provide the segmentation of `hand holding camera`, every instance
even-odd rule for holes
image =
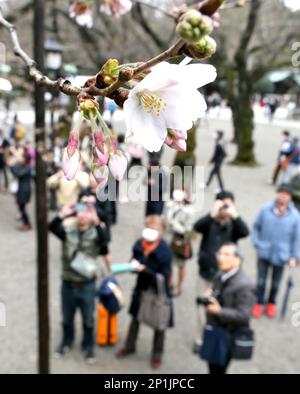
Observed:
[[[66,205],[60,210],[59,214],[59,218],[62,219],[62,220],[75,215],[75,209],[74,205]]]
[[[223,203],[225,202],[221,200],[216,200],[211,213],[212,218],[216,218],[217,217],[221,214],[226,214],[227,217],[234,220],[238,218],[238,213],[234,204]]]
[[[235,206],[233,205],[229,206],[228,205],[227,212],[228,216],[232,219],[234,220],[238,218],[238,216],[239,216]]]
[[[211,216],[212,218],[216,218],[219,214],[220,210],[223,208],[224,204],[222,200],[216,200],[213,207],[211,212]]]
[[[214,303],[217,300],[213,297],[197,297],[196,302],[198,306],[204,306],[206,307]]]

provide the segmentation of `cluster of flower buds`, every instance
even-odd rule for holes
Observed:
[[[200,40],[203,36],[208,35],[213,31],[213,22],[211,18],[207,16],[203,15],[197,10],[191,10],[182,15],[177,25],[176,30],[180,37],[184,39],[185,41],[194,43]]]
[[[179,35],[186,43],[183,49],[184,54],[193,58],[200,59],[204,59],[209,57],[213,55],[216,51],[217,46],[215,40],[208,35],[213,31],[214,25],[213,19],[208,16],[202,14],[198,11],[194,9],[190,9],[181,16],[179,20],[177,25],[176,30]]]
[[[109,172],[118,182],[123,179],[128,163],[128,157],[120,150],[118,150],[116,138],[110,129],[108,128],[99,111],[99,105],[93,97],[89,96],[79,96],[79,110],[80,114],[78,119],[74,128],[70,133],[67,147],[65,149],[63,155],[62,167],[66,178],[70,180],[74,179],[80,164],[79,137],[81,125],[84,119],[90,122],[91,126],[93,142],[93,156],[91,170],[100,188],[104,188],[108,182]],[[99,125],[97,123],[98,119]]]
[[[171,148],[176,150],[180,152],[185,152],[187,149],[187,131],[178,130],[174,129],[168,129],[168,134],[166,138],[165,143],[167,145]]]
[[[217,46],[216,42],[212,37],[208,36],[205,36],[197,42],[193,44],[189,44],[185,45],[184,49],[184,53],[188,56],[197,59],[204,59],[210,57],[216,52]]]

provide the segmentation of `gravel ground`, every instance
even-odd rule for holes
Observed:
[[[5,303],[7,312],[7,327],[0,327],[0,373],[36,373],[37,360],[36,355],[37,347],[35,238],[34,233],[19,233],[16,229],[14,199],[8,195],[0,195],[1,212],[0,229],[1,260],[0,289],[0,302]],[[152,333],[148,328],[142,328],[137,354],[125,361],[120,361],[115,358],[115,352],[124,339],[129,321],[126,309],[120,313],[120,344],[115,348],[96,348],[97,362],[92,366],[87,366],[84,362],[78,346],[64,360],[55,360],[52,355],[60,339],[60,305],[59,294],[61,265],[60,260],[60,243],[51,235],[50,240],[50,301],[51,323],[51,370],[55,373],[150,373],[149,361]],[[300,328],[292,325],[292,304],[300,300],[300,269],[295,274],[296,286],[293,290],[287,318],[285,322],[264,320],[253,322],[257,338],[257,347],[254,359],[250,362],[240,363],[233,361],[229,373],[299,373],[300,369],[299,353],[300,349]],[[271,174],[280,140],[281,128],[277,126],[261,125],[256,128],[257,156],[260,165],[255,168],[239,168],[228,165],[223,169],[227,189],[235,190],[239,211],[251,226],[260,206],[274,197],[274,189],[266,183]],[[176,374],[183,373],[206,373],[206,365],[191,352],[195,331],[195,310],[194,301],[197,283],[197,268],[196,261],[192,261],[187,268],[187,276],[183,295],[175,301],[176,327],[168,332],[164,362],[160,372]],[[127,203],[119,206],[119,224],[113,229],[113,241],[111,247],[114,262],[123,262],[129,259],[132,242],[139,236],[142,227],[144,207],[142,203]],[[199,132],[199,142],[197,150],[200,164],[206,166],[213,146],[212,132],[219,128],[226,129],[228,141],[231,137],[230,123],[219,120],[205,121]],[[249,239],[240,243],[246,257],[245,270],[255,281],[256,267],[255,253]],[[126,275],[119,278],[128,304],[134,283],[134,276]],[[214,185],[205,193],[204,208],[198,210],[195,219],[209,210],[213,200]],[[172,153],[166,152],[165,161],[170,162]],[[229,146],[230,158],[234,153],[234,146]],[[79,315],[77,319],[78,333],[81,333]],[[291,129],[296,134],[298,129]]]

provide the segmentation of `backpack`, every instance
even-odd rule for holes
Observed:
[[[103,281],[97,294],[100,302],[110,313],[115,314],[121,310],[124,305],[124,300],[122,292],[115,278],[112,276]]]

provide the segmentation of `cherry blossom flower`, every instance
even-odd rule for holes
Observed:
[[[107,166],[94,166],[92,171],[95,179],[98,185],[98,188],[102,189],[107,185],[108,181],[109,174],[109,170]]]
[[[118,181],[122,181],[127,168],[128,162],[127,158],[123,152],[119,150],[117,150],[111,154],[109,162],[109,167],[110,171],[115,179]]]
[[[79,141],[79,133],[81,124],[83,119],[81,114],[77,121],[73,131],[71,131],[69,137],[68,144],[63,153],[62,166],[63,171],[66,179],[70,180],[74,179],[75,176],[79,167],[80,162]]]
[[[97,130],[93,130],[93,136],[95,144],[95,153],[97,154],[93,155],[98,159],[97,161],[100,166],[106,165],[108,163],[109,157],[109,150],[102,133],[100,130],[96,129]]]
[[[75,19],[77,24],[81,26],[84,26],[88,28],[92,28],[93,26],[93,4],[91,0],[76,0],[70,5],[69,12],[70,17]]]
[[[68,156],[67,147],[64,151],[62,161],[62,168],[66,179],[70,181],[74,179],[78,170],[80,162],[80,154],[78,150],[76,150],[74,154],[70,157]]]
[[[198,90],[201,87],[215,80],[217,75],[214,67],[210,65],[198,64],[185,65],[186,60],[184,64],[176,65],[163,62],[153,68],[151,73],[149,74],[131,90],[129,96],[124,105],[124,111],[127,128],[127,138],[133,135],[138,143],[145,147],[149,152],[156,152],[160,150],[165,141],[168,134],[168,129],[182,130],[184,132],[192,128],[194,121],[204,116],[207,106],[205,100]]]
[[[110,16],[117,17],[119,17],[131,11],[132,6],[132,2],[129,0],[102,0],[102,4],[100,7],[100,11]]]

